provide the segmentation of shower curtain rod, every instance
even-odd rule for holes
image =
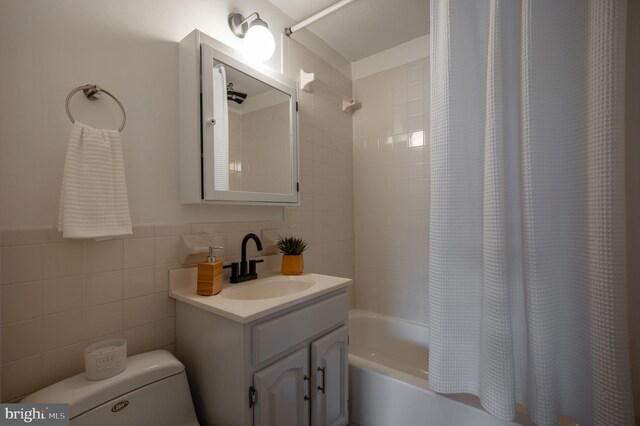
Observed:
[[[290,27],[284,28],[284,35],[290,36],[293,32],[297,31],[314,22],[317,20],[322,18],[337,10],[346,5],[354,1],[355,0],[342,0],[338,2],[315,14],[304,20]]]

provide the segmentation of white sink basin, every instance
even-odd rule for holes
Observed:
[[[305,273],[299,276],[285,276],[273,271],[264,272],[258,279],[238,284],[223,283],[223,289],[217,296],[197,296],[197,267],[174,269],[169,272],[170,296],[182,303],[177,305],[177,309],[183,309],[183,303],[198,308],[243,324],[253,321],[289,307],[329,293],[345,287],[351,283],[350,279],[311,273]]]
[[[294,276],[273,276],[275,277],[264,278],[233,285],[223,289],[220,295],[228,299],[245,300],[257,300],[268,299],[295,294],[307,290],[316,283],[313,279]]]

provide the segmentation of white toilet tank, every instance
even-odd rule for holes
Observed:
[[[104,380],[90,381],[86,379],[84,373],[79,374],[49,386],[26,397],[21,403],[68,403],[71,426],[140,426],[144,425],[163,426],[198,426],[183,364],[167,351],[159,350],[128,357],[126,370],[115,376]]]

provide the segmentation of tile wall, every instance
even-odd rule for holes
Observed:
[[[362,103],[362,108],[354,113],[354,159],[355,289],[355,307],[423,323],[427,323],[427,290],[429,170],[428,164],[429,146],[429,104],[428,57],[402,66],[354,81],[353,86],[354,97]]]
[[[239,222],[235,223],[137,226],[132,236],[104,241],[63,240],[56,229],[7,230],[0,233],[0,257],[2,341],[2,401],[15,400],[42,387],[84,370],[82,350],[92,342],[111,337],[125,337],[128,342],[128,354],[132,355],[159,348],[173,349],[175,321],[175,301],[168,297],[168,270],[179,267],[179,236],[184,233],[201,232],[217,235],[217,240],[226,248],[217,253],[223,259],[239,259],[242,237],[248,232],[260,233],[264,229],[283,228],[283,222]],[[257,266],[264,271],[279,267],[277,256],[267,256],[267,262]],[[258,255],[255,248],[250,245],[248,256]]]

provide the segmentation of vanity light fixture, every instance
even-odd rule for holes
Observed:
[[[244,52],[247,57],[253,60],[262,62],[268,60],[272,56],[275,49],[275,41],[273,35],[269,30],[266,22],[262,20],[257,12],[255,12],[246,18],[241,13],[233,13],[229,15],[228,20],[229,26],[232,32],[240,38],[244,39]]]

